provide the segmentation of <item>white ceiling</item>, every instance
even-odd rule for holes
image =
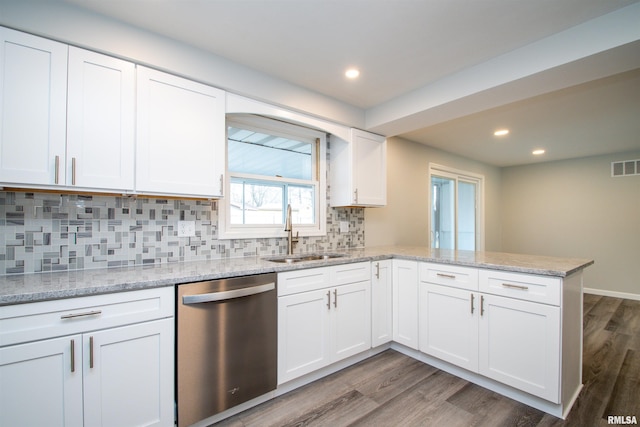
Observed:
[[[402,113],[405,103],[451,77],[465,72],[569,29],[638,2],[633,0],[211,0],[63,0],[68,3],[189,44],[270,75],[363,109],[372,122],[371,129],[388,135],[396,135],[491,164],[503,166],[617,152],[640,150],[640,71],[640,43],[634,43],[625,55],[635,57],[616,66],[617,57],[599,55],[607,64],[607,71],[584,77],[574,86],[568,71],[563,75],[570,81],[558,84],[559,78],[551,73],[539,73],[535,88],[515,85],[511,96],[491,97],[488,93],[471,108],[467,105],[455,111],[457,103],[449,103],[446,115],[438,113],[420,123],[420,116],[410,109]],[[376,123],[375,115],[386,109],[398,112],[400,120],[389,120],[389,125]],[[343,74],[347,66],[357,66],[362,74],[358,81],[348,81]],[[511,134],[499,142],[491,133],[498,126],[510,127]],[[531,157],[531,148],[547,148],[547,154],[541,158]],[[501,85],[502,91],[508,91],[510,86]],[[598,80],[584,83],[595,76]]]

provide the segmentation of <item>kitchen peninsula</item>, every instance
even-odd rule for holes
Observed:
[[[566,277],[593,264],[593,260],[492,252],[454,251],[406,246],[387,246],[343,251],[344,257],[324,261],[308,261],[292,264],[279,264],[269,261],[267,257],[244,257],[147,266],[84,270],[36,274],[0,276],[0,306],[56,299],[168,286],[184,283],[263,273],[278,272],[337,264],[390,259],[402,259],[533,274],[545,276]]]
[[[38,374],[52,395],[61,387],[65,390],[64,409],[86,425],[122,406],[122,398],[130,401],[156,395],[148,406],[138,405],[140,417],[158,413],[158,425],[174,425],[175,285],[266,273],[277,273],[278,325],[278,374],[277,389],[206,419],[207,423],[215,422],[372,356],[390,348],[462,378],[564,419],[582,388],[582,271],[594,261],[489,252],[433,250],[421,247],[392,246],[344,251],[324,260],[321,256],[296,258],[296,262],[282,262],[284,256],[235,258],[159,265],[8,276],[0,277],[0,365],[29,365],[34,360],[54,359],[53,368],[39,368]],[[132,368],[122,369],[119,360],[126,356]],[[14,369],[8,378],[21,378],[19,368]],[[110,384],[102,384],[95,378],[109,378]],[[12,402],[0,402],[1,408],[11,408]],[[144,389],[129,389],[128,381]],[[60,378],[66,378],[63,386],[56,385]]]

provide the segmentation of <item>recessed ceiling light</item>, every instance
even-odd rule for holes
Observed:
[[[354,79],[358,77],[359,77],[360,73],[359,69],[351,68],[345,72],[345,75],[347,78]]]
[[[545,150],[543,149],[537,149],[531,152],[533,153],[531,154],[536,155],[541,155],[545,153]]]
[[[509,130],[507,129],[498,129],[500,130],[496,130],[494,133],[495,136],[503,136],[509,134]]]

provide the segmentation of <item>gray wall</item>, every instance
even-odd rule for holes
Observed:
[[[612,161],[640,159],[640,152],[617,155],[600,156],[506,168],[502,172],[502,251],[566,257],[590,258],[595,260],[595,264],[584,271],[585,288],[597,289],[601,293],[640,298],[640,176],[632,176],[612,178],[610,166]]]
[[[501,173],[499,168],[491,166],[454,155],[417,143],[396,137],[388,139],[387,190],[387,206],[382,208],[365,208],[365,245],[368,247],[384,245],[428,245],[428,170],[430,162],[483,175],[485,179],[485,251],[501,251],[501,237],[500,225],[501,217],[500,205],[501,201]]]

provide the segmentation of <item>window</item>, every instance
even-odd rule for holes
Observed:
[[[484,176],[437,165],[431,163],[429,169],[430,191],[430,208],[429,212],[430,244],[432,248],[463,250],[484,250],[483,199]]]
[[[238,115],[227,119],[227,172],[228,180],[225,199],[220,202],[220,238],[231,238],[283,237],[287,205],[291,205],[294,230],[302,236],[324,235],[326,224],[326,195],[324,178],[326,166],[326,135],[318,131],[272,119],[247,115]]]

